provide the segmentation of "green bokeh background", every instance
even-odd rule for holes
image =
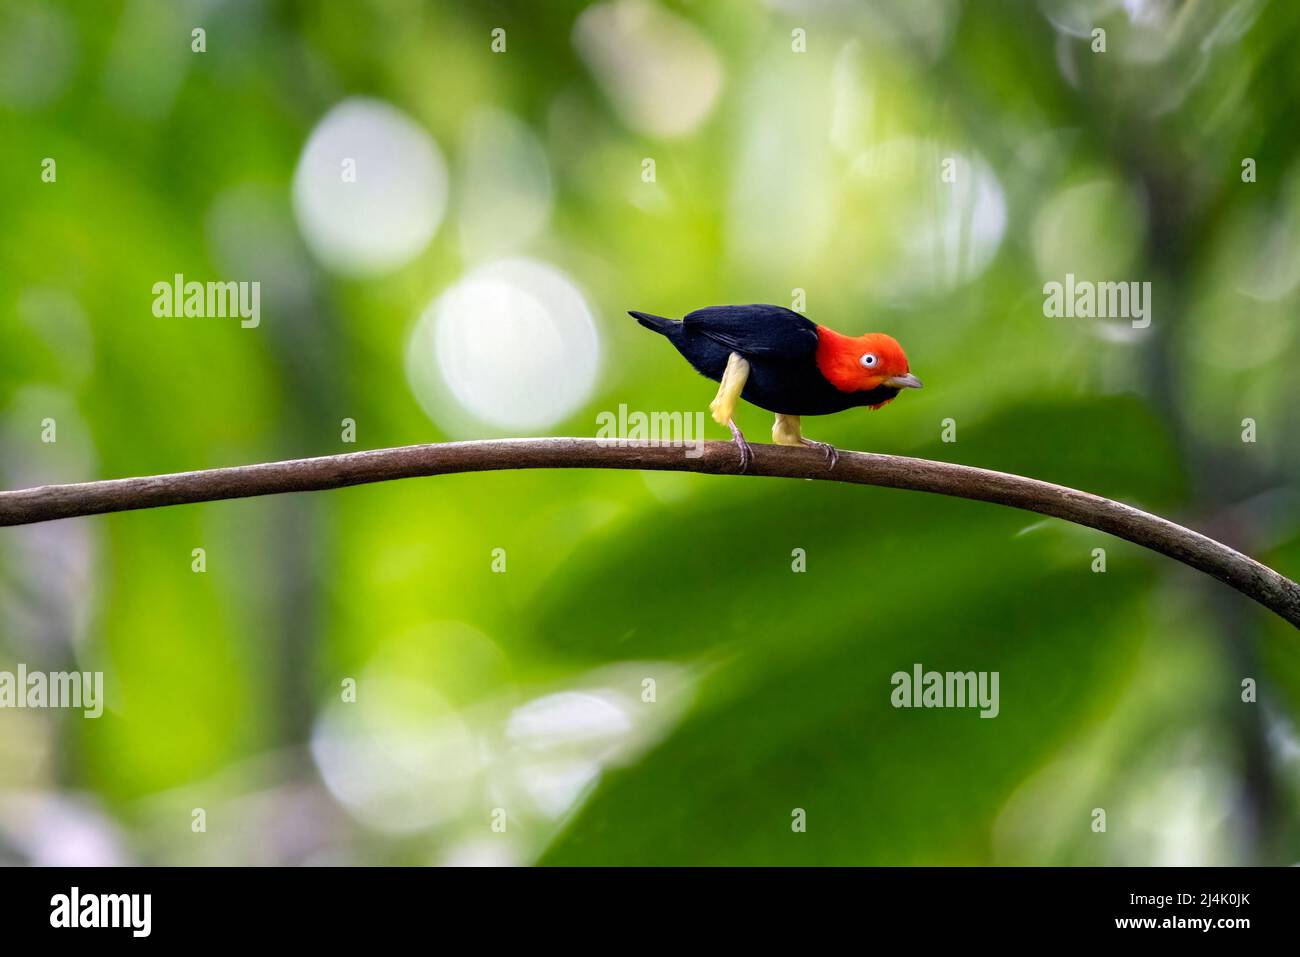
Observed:
[[[712,389],[624,310],[680,314],[713,303],[806,301],[810,317],[845,332],[888,331],[901,339],[926,386],[884,409],[804,422],[807,434],[847,447],[925,456],[1026,474],[1121,499],[1209,532],[1293,577],[1300,576],[1299,442],[1300,141],[1294,127],[1300,6],[1284,2],[643,2],[623,0],[603,12],[692,35],[721,70],[722,89],[705,118],[677,137],[647,134],[574,44],[585,3],[253,2],[0,3],[0,486],[127,476],[460,438],[426,415],[406,374],[407,340],[427,305],[475,265],[458,239],[466,130],[480,109],[502,109],[534,133],[549,171],[552,206],[545,230],[514,251],[559,268],[587,297],[600,339],[601,371],[583,406],[544,431],[591,436],[603,409],[703,410]],[[0,668],[103,670],[109,709],[96,721],[72,712],[0,711],[0,861],[137,863],[1030,864],[1294,863],[1300,855],[1300,645],[1295,630],[1206,577],[1093,531],[990,505],[827,483],[631,473],[515,473],[458,476],[93,518],[0,532]],[[290,185],[303,144],[328,109],[352,95],[384,99],[426,130],[449,161],[451,206],[432,242],[401,268],[364,280],[336,275],[311,256],[294,218]],[[303,276],[301,296],[263,302],[262,325],[153,317],[151,286],[173,276],[274,281],[286,262]],[[1065,274],[1153,283],[1153,325],[1043,317],[1042,283]],[[1001,712],[892,709],[890,675],[918,663],[933,669],[999,671]],[[992,240],[938,168],[944,156],[975,157],[1006,223]],[[214,249],[212,217],[233,195],[241,227],[283,256],[235,274]],[[740,426],[765,441],[769,414],[744,407]],[[190,52],[192,27],[207,29],[207,52]],[[357,421],[357,445],[340,441],[344,417]],[[57,182],[41,182],[42,158],[57,159]],[[1092,52],[1091,26],[1106,29],[1107,51]],[[1258,682],[1258,702],[1242,703],[1242,679]],[[57,420],[58,442],[41,442],[43,419]],[[492,29],[506,30],[506,53],[490,50]]]

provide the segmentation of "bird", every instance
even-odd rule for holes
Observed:
[[[739,451],[741,471],[747,471],[753,454],[733,416],[739,398],[777,415],[771,433],[777,445],[823,448],[829,469],[834,469],[839,457],[833,445],[802,437],[800,417],[831,414],[862,406],[875,410],[893,401],[903,389],[922,389],[922,381],[911,373],[906,353],[895,338],[880,332],[851,337],[814,322],[792,309],[766,304],[712,306],[698,309],[677,320],[649,313],[628,310],[641,325],[665,337],[700,374],[720,384],[709,408],[716,423],[727,426]]]

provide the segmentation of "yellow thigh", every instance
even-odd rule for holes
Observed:
[[[720,424],[728,424],[733,417],[736,405],[745,386],[750,368],[749,363],[740,354],[732,352],[720,383],[718,393],[710,404],[713,419]]]
[[[773,441],[780,445],[802,445],[802,440],[800,422],[800,416],[777,414],[772,430]]]

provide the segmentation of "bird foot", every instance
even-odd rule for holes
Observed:
[[[802,445],[812,448],[819,448],[823,450],[826,456],[827,465],[828,469],[834,469],[838,461],[838,450],[831,444],[801,437],[800,441]]]
[[[747,471],[752,460],[752,451],[750,446],[743,436],[743,434],[733,421],[729,420],[727,423],[740,454],[740,472],[743,473]]]

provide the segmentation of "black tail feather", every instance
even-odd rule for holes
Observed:
[[[666,336],[670,335],[675,328],[679,326],[679,321],[643,312],[629,310],[629,315],[637,319],[640,325]]]

